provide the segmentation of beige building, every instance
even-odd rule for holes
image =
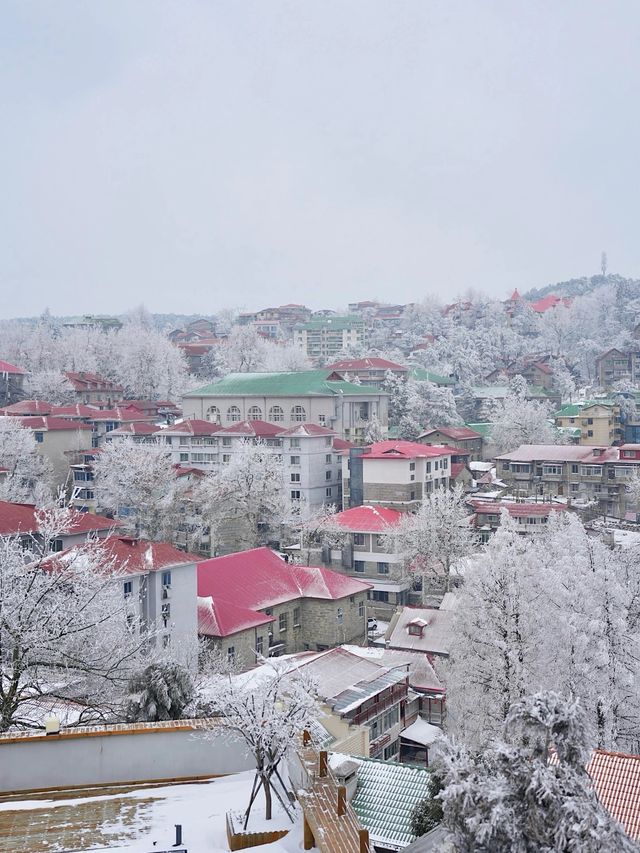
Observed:
[[[610,445],[622,438],[624,432],[620,422],[620,409],[618,405],[608,401],[591,401],[582,403],[566,405],[554,414],[554,420],[557,427],[579,436],[578,441],[579,445],[593,446]]]
[[[70,459],[74,451],[90,450],[92,446],[92,426],[81,422],[68,420],[62,418],[45,416],[37,416],[20,419],[22,426],[33,430],[37,451],[49,461],[53,470],[53,482],[55,487],[65,486],[70,478]]]
[[[304,423],[317,424],[331,429],[341,438],[359,443],[364,442],[367,428],[374,416],[386,432],[388,421],[388,395],[381,390],[347,382],[338,374],[326,369],[288,373],[259,373],[231,374],[220,381],[188,393],[183,398],[184,419],[198,419],[220,424],[225,427],[245,421],[265,421],[287,429]]]
[[[362,346],[365,342],[365,325],[362,317],[352,316],[331,316],[327,317],[316,317],[307,322],[294,327],[294,343],[306,353],[312,360],[322,364],[332,359],[345,349],[351,346]]]

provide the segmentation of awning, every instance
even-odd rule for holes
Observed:
[[[431,745],[443,735],[442,729],[425,721],[422,717],[418,717],[415,722],[400,733],[400,738],[425,746]]]
[[[380,581],[366,578],[373,584],[373,590],[397,593],[411,589],[411,580],[404,583],[396,583]]]

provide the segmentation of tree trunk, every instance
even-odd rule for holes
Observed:
[[[267,775],[263,775],[263,784],[265,796],[265,820],[272,820],[272,798],[271,783],[269,778]]]

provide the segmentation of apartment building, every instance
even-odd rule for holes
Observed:
[[[24,395],[24,379],[28,372],[8,362],[0,359],[0,406],[6,406],[22,399]]]
[[[426,430],[418,436],[415,442],[431,446],[436,445],[447,445],[469,452],[469,461],[483,461],[483,453],[484,439],[481,434],[465,426],[460,427],[454,426],[440,426]]]
[[[553,414],[555,425],[559,428],[574,433],[580,445],[593,446],[610,445],[623,439],[624,429],[620,420],[620,406],[610,401],[597,400],[566,405]]]
[[[96,374],[85,372],[68,372],[63,373],[73,388],[77,402],[88,404],[97,401],[107,401],[109,405],[121,398],[124,388],[114,382]]]
[[[518,449],[497,457],[496,462],[498,477],[507,483],[517,495],[536,495],[551,498],[558,496],[570,499],[573,506],[577,507],[592,504],[597,512],[613,517],[624,518],[627,510],[626,486],[639,468],[640,458],[636,458],[636,445],[623,445],[619,447],[600,446],[595,447],[560,445],[521,445]]]
[[[95,448],[88,450],[72,451],[66,454],[69,464],[71,493],[69,501],[70,506],[83,513],[95,513],[97,509],[97,501],[95,495],[93,465],[96,455],[100,453],[100,449]]]
[[[484,544],[488,542],[490,537],[499,528],[502,517],[502,511],[505,510],[514,521],[516,526],[517,532],[523,535],[538,535],[544,531],[553,512],[566,512],[566,506],[560,503],[542,502],[509,501],[489,499],[471,499],[467,502],[473,511],[473,523],[478,533],[479,541]]]
[[[370,421],[375,416],[386,431],[388,423],[388,395],[382,390],[346,382],[339,373],[324,369],[298,372],[231,374],[217,382],[188,393],[183,397],[184,418],[205,420],[225,426],[231,426],[242,421],[263,420],[286,429],[305,423],[312,423],[332,429],[341,438],[361,444]]]
[[[72,510],[68,523],[64,530],[59,531],[59,536],[50,546],[52,551],[59,552],[69,548],[85,544],[90,540],[97,539],[103,539],[117,531],[117,522],[112,519],[95,515],[90,515]],[[21,504],[4,501],[0,501],[0,538],[18,536],[27,541],[33,538],[37,539],[39,535],[38,531],[39,525],[38,521],[37,508],[31,504]]]
[[[352,381],[356,378],[364,385],[379,387],[383,385],[388,372],[399,378],[406,379],[409,373],[409,369],[403,365],[398,364],[383,358],[372,357],[357,359],[344,359],[328,365],[327,369],[341,374],[344,378]]]
[[[599,386],[606,390],[612,389],[615,384],[621,381],[628,381],[636,385],[640,379],[640,351],[636,350],[624,351],[613,348],[600,355],[595,361],[596,377]]]
[[[272,550],[263,547],[202,561],[198,565],[198,607],[199,633],[232,662],[244,667],[256,664],[260,656],[275,656],[308,650],[320,651],[348,642],[365,643],[367,637],[366,594],[371,585],[360,579],[350,578],[324,567],[300,566],[287,562]]]
[[[425,496],[440,488],[448,488],[450,482],[452,449],[445,446],[434,447],[414,442],[398,440],[386,440],[364,447],[354,448],[343,455],[342,473],[343,479],[343,508],[363,505],[385,506],[405,511],[416,510]]]
[[[307,322],[293,327],[294,344],[303,350],[309,358],[320,364],[326,363],[350,346],[365,346],[365,324],[362,317],[351,315],[342,316],[315,317]]]
[[[20,418],[21,425],[33,431],[37,452],[47,459],[51,466],[53,473],[53,487],[58,488],[66,485],[69,473],[69,454],[75,451],[92,449],[92,429],[90,425],[84,423],[51,416],[31,416]]]

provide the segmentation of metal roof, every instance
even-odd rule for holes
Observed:
[[[340,714],[346,713],[359,707],[363,702],[384,690],[406,680],[408,676],[408,665],[401,664],[398,668],[389,670],[385,672],[381,666],[382,674],[370,680],[361,681],[346,689],[338,695],[332,705],[332,710]]]
[[[385,393],[377,389],[352,383],[344,380],[329,380],[332,370],[319,370],[278,373],[232,373],[217,382],[187,393],[185,398],[196,397],[260,396],[331,396],[341,393],[346,395],[375,396]]]

